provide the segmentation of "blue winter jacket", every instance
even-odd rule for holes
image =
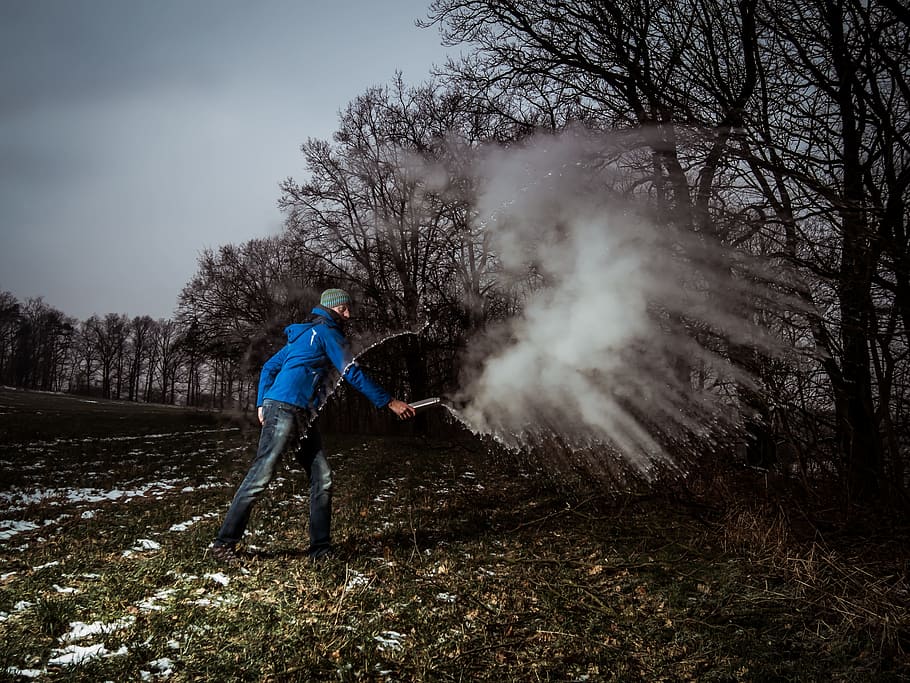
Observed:
[[[331,311],[318,306],[311,311],[321,318],[314,322],[291,324],[285,329],[288,339],[287,344],[264,364],[260,376],[256,406],[261,406],[265,399],[277,400],[300,407],[317,408],[325,397],[333,366],[353,386],[362,393],[378,408],[386,406],[393,398],[353,362],[349,346],[338,322],[333,319]]]

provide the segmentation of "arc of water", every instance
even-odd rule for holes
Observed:
[[[359,358],[367,353],[374,348],[393,339],[404,336],[421,336],[430,325],[431,323],[428,319],[419,330],[406,330],[393,333],[371,344],[352,357],[340,374],[334,385],[326,394],[323,400],[315,411],[311,412],[310,418],[307,423],[307,427],[311,426],[337,389],[341,384],[348,369],[356,363]]]

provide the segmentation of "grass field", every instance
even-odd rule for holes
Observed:
[[[809,548],[765,553],[780,535],[769,525],[751,537],[732,537],[720,513],[696,516],[661,501],[628,501],[612,507],[590,501],[565,502],[542,473],[516,459],[492,454],[477,441],[448,442],[325,435],[335,478],[335,558],[315,567],[305,557],[306,480],[289,457],[253,518],[245,547],[250,557],[242,569],[218,566],[205,553],[255,447],[256,427],[209,413],[1,389],[0,405],[0,680],[128,681],[132,680],[209,681],[899,681],[909,676],[906,577],[888,566]]]

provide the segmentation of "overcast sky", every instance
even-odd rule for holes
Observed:
[[[0,287],[21,299],[41,296],[50,305],[80,319],[111,312],[169,318],[181,288],[193,275],[199,250],[280,232],[282,217],[276,207],[279,182],[289,176],[303,178],[303,161],[298,148],[308,137],[331,138],[339,110],[368,87],[388,83],[400,69],[408,83],[419,83],[446,57],[436,30],[415,28],[413,21],[426,15],[427,0],[0,0]]]

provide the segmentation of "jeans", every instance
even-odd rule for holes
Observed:
[[[217,537],[216,545],[235,545],[242,537],[248,523],[252,508],[272,479],[281,456],[288,445],[296,444],[296,458],[306,471],[310,481],[310,508],[309,523],[310,543],[309,556],[315,558],[329,552],[331,545],[330,532],[331,520],[332,474],[321,443],[321,438],[315,426],[306,426],[310,415],[307,410],[286,403],[266,399],[263,403],[264,420],[256,456],[247,474],[236,493]]]

